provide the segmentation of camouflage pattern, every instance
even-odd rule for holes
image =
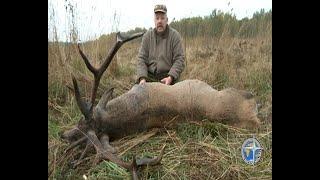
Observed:
[[[167,9],[165,5],[156,5],[154,9],[154,13],[158,12],[162,12],[166,14],[167,13]]]

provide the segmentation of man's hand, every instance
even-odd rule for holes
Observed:
[[[143,78],[142,78],[139,83],[139,85],[146,83],[146,80]]]
[[[173,79],[171,78],[173,77],[169,76],[167,77],[162,79],[161,82],[167,85],[170,85],[171,84]]]

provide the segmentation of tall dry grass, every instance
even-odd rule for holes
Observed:
[[[272,171],[272,40],[271,36],[272,28],[271,24],[262,35],[252,38],[229,37],[226,25],[221,37],[197,37],[184,39],[186,52],[187,66],[181,76],[181,80],[188,79],[199,79],[206,82],[218,90],[229,87],[251,91],[260,104],[259,115],[263,122],[262,126],[258,130],[239,129],[216,123],[211,123],[204,120],[194,124],[181,124],[175,129],[163,129],[156,132],[151,131],[126,137],[113,143],[114,146],[120,149],[119,153],[124,160],[130,160],[134,154],[141,156],[146,155],[155,156],[165,142],[167,145],[161,166],[146,167],[141,170],[141,176],[145,179],[271,179]],[[121,179],[129,177],[129,172],[110,162],[105,161],[97,165],[93,165],[94,159],[94,153],[88,156],[84,162],[77,169],[73,169],[71,162],[80,156],[81,150],[77,148],[67,153],[63,153],[68,145],[59,138],[59,133],[77,123],[81,116],[72,94],[66,86],[72,86],[71,73],[78,78],[83,98],[88,98],[92,84],[92,75],[86,68],[80,56],[74,43],[55,42],[48,42],[48,153],[48,179],[78,179],[85,175],[91,179]],[[99,96],[110,86],[115,87],[115,96],[121,95],[130,89],[135,84],[137,56],[141,39],[137,39],[124,45],[117,53],[116,60],[105,73],[101,81],[98,92]],[[82,48],[94,66],[98,66],[106,56],[108,51],[115,41],[115,34],[101,36],[99,39],[82,44]],[[242,161],[240,150],[243,140],[254,135],[259,139],[264,149],[261,161],[256,166],[249,166]]]

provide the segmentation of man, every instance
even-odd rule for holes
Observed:
[[[172,85],[177,81],[185,66],[184,61],[184,52],[182,46],[182,40],[180,34],[174,29],[168,25],[167,9],[165,5],[156,5],[154,9],[154,18],[155,28],[149,30],[144,34],[138,56],[137,71],[137,81],[140,85],[146,82],[159,81],[167,85]]]

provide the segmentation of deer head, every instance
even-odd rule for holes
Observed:
[[[76,127],[70,130],[63,133],[62,138],[72,142],[72,143],[66,151],[84,142],[87,142],[86,148],[81,155],[79,160],[74,164],[77,165],[82,161],[80,161],[86,153],[88,149],[88,147],[92,146],[96,149],[99,159],[106,159],[111,161],[127,169],[132,172],[132,178],[137,180],[137,173],[136,171],[138,166],[150,164],[157,164],[161,159],[163,154],[164,146],[160,154],[157,158],[150,159],[146,158],[136,161],[135,156],[130,164],[121,160],[121,159],[114,155],[115,151],[109,144],[109,138],[108,134],[103,134],[104,132],[100,131],[101,125],[99,125],[99,121],[95,119],[94,114],[94,107],[102,107],[110,100],[112,96],[113,88],[111,88],[104,93],[96,106],[95,103],[97,92],[101,77],[108,67],[110,63],[114,56],[122,45],[127,42],[134,39],[142,36],[144,32],[134,34],[128,37],[122,37],[119,31],[116,38],[116,42],[111,49],[108,54],[102,65],[98,68],[93,67],[90,63],[88,59],[81,49],[78,43],[78,49],[81,56],[87,68],[92,72],[94,76],[93,85],[91,92],[91,97],[89,102],[83,101],[81,98],[80,91],[77,82],[76,78],[72,75],[72,82],[73,82],[75,98],[78,106],[83,116]]]

